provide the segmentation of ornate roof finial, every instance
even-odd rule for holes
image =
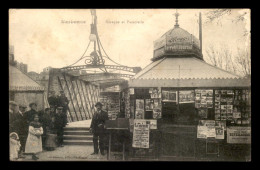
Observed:
[[[173,26],[178,27],[179,27],[178,20],[179,13],[178,12],[176,8],[175,18],[176,16],[176,24]]]

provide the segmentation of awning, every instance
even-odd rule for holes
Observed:
[[[194,57],[186,58],[179,58],[164,58],[156,61],[152,63],[146,67],[132,78],[130,79],[129,83],[129,87],[251,87],[251,79],[246,79],[234,74],[219,68],[211,65],[201,60]]]
[[[13,66],[9,65],[9,90],[12,91],[44,91],[44,87],[39,84],[24,73],[20,71],[20,70]]]

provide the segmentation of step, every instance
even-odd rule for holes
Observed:
[[[93,145],[93,142],[90,140],[64,140],[63,143],[65,145]]]
[[[64,131],[64,135],[93,135],[88,131]]]
[[[93,140],[93,136],[91,135],[85,135],[87,136],[83,135],[85,136],[81,135],[65,135],[63,136],[64,140]]]
[[[64,131],[87,131],[91,128],[88,127],[64,127]]]

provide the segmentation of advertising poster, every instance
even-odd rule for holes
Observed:
[[[151,120],[147,119],[146,118],[147,124],[149,124],[150,129],[157,129],[157,120],[149,119]]]
[[[149,134],[150,130],[149,125],[146,120],[136,120],[135,118],[134,122],[133,139],[132,147],[139,148],[149,148]]]
[[[238,144],[251,144],[251,127],[242,127],[236,126],[238,127],[227,127],[227,143]]]
[[[216,135],[216,139],[224,139],[224,133],[226,125],[226,121],[215,121]]]
[[[132,95],[134,94],[134,88],[129,88],[129,94]]]
[[[145,110],[148,111],[152,111],[154,107],[154,104],[153,99],[145,99]]]
[[[136,99],[136,106],[135,115],[135,119],[144,119],[144,100],[142,99]]]
[[[191,103],[195,102],[194,91],[192,90],[188,90],[186,91],[179,91],[179,103]]]
[[[173,102],[177,102],[177,91],[171,91],[173,90],[167,91],[168,90],[163,90],[162,93],[162,100],[164,101]]]
[[[161,88],[149,88],[149,92],[152,99],[157,98],[161,98]]]
[[[161,117],[161,109],[160,108],[156,108],[154,109],[153,110],[153,119],[160,119]]]
[[[196,129],[198,129],[197,134],[197,138],[203,138],[214,137],[214,138],[216,137],[215,122],[214,120],[199,120],[198,128]]]

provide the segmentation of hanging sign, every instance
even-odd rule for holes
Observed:
[[[235,126],[233,127],[227,127],[227,143],[238,144],[250,144],[251,142],[251,127],[238,127],[240,126],[236,127]]]
[[[136,148],[149,148],[149,135],[150,129],[149,125],[146,120],[139,120],[135,119],[134,122],[133,140],[132,146]]]

